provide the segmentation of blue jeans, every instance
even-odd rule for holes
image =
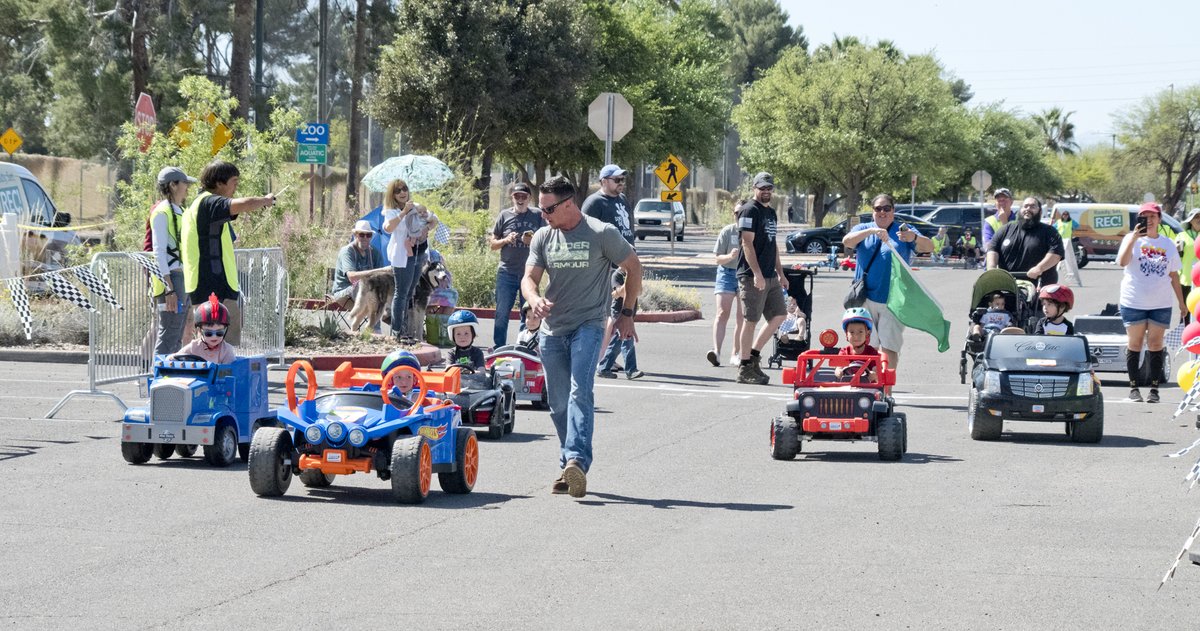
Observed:
[[[599,369],[605,371],[612,371],[615,364],[618,348],[620,348],[624,365],[624,370],[628,376],[637,371],[637,361],[634,341],[632,338],[622,340],[614,325],[611,338],[603,357],[600,361]]]
[[[493,337],[494,347],[499,347],[507,344],[507,333],[509,322],[509,315],[515,303],[518,309],[522,308],[525,302],[520,290],[520,284],[522,275],[498,270],[495,279],[496,309],[494,319],[494,328]],[[524,314],[521,314],[521,323],[524,324]]]
[[[392,304],[391,330],[393,335],[401,335],[407,330],[407,323],[408,307],[411,296],[411,287],[410,282],[412,277],[409,272],[412,262],[411,258],[407,267],[392,267],[395,281],[395,291]]]
[[[594,422],[594,373],[604,331],[603,324],[584,324],[567,335],[553,335],[539,334],[540,351],[544,369],[551,417],[560,442],[560,467],[564,467],[569,460],[576,460],[584,471],[588,471],[593,460],[592,441]]]

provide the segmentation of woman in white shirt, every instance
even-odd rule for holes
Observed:
[[[1143,400],[1138,386],[1140,370],[1139,356],[1145,344],[1150,376],[1150,391],[1146,401],[1153,404],[1159,401],[1158,386],[1161,382],[1165,357],[1164,336],[1171,323],[1171,308],[1178,303],[1181,315],[1187,313],[1179,279],[1181,263],[1177,248],[1172,240],[1160,234],[1161,210],[1157,203],[1147,202],[1139,209],[1137,226],[1124,237],[1116,261],[1125,269],[1120,288],[1120,313],[1127,332],[1127,370],[1130,381],[1130,399],[1139,402]]]
[[[417,207],[411,200],[411,195],[407,184],[404,180],[396,179],[388,186],[383,202],[383,231],[391,236],[386,251],[393,270],[395,286],[392,304],[391,333],[398,338],[405,334],[407,327],[408,302],[411,295],[411,275],[407,273],[410,246],[407,242],[409,237],[406,228],[406,219]]]

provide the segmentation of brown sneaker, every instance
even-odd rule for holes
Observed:
[[[586,474],[576,460],[571,460],[567,464],[563,471],[563,477],[568,487],[568,493],[573,497],[579,498],[585,496],[587,487]]]
[[[754,369],[753,363],[738,364],[737,383],[750,384],[756,384],[759,382],[759,378]]]
[[[761,369],[760,360],[761,362],[761,355],[753,356],[752,354],[751,359],[751,366],[754,372],[756,379],[755,383],[759,385],[765,385],[769,383],[770,379]]]
[[[565,479],[563,471],[560,474],[553,484],[551,490],[552,494],[567,494],[569,490],[569,487]]]

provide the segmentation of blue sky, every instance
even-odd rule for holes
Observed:
[[[811,49],[838,36],[852,35],[869,40],[891,39],[906,53],[932,52],[947,70],[968,82],[976,95],[970,104],[1003,101],[1008,108],[1033,113],[1058,105],[1072,114],[1079,144],[1109,143],[1114,126],[1111,115],[1175,84],[1176,88],[1200,83],[1200,0],[1145,0],[1141,2],[1033,0],[973,3],[920,1],[895,2],[845,0],[832,2],[779,0],[792,25],[802,25]]]

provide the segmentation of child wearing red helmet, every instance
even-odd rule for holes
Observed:
[[[231,364],[236,358],[236,349],[224,340],[229,327],[230,318],[228,309],[220,302],[215,293],[212,293],[207,301],[196,308],[195,317],[196,338],[180,349],[176,355],[195,355],[217,364]]]
[[[1034,335],[1074,335],[1073,324],[1065,318],[1066,313],[1073,307],[1074,296],[1072,290],[1063,285],[1053,284],[1042,288],[1039,293],[1039,297],[1044,317],[1038,322],[1034,331]]]

